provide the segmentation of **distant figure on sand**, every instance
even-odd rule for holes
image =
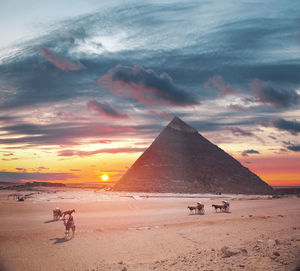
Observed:
[[[72,237],[74,236],[75,230],[75,225],[74,220],[72,215],[69,215],[68,219],[64,218],[63,218],[65,229],[66,227],[66,231],[65,233],[66,237],[69,237],[70,231],[71,228],[72,230]]]
[[[202,202],[197,202],[197,207],[199,215],[200,214],[204,214],[205,212],[204,208],[204,204],[200,203]]]
[[[57,207],[53,209],[53,218],[54,220],[58,220],[62,215],[62,213],[59,207]]]
[[[223,207],[225,212],[229,212],[230,204],[228,201],[222,201],[224,207]]]

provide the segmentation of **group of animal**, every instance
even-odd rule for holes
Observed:
[[[205,205],[198,201],[196,206],[190,206],[186,207],[190,210],[190,215],[193,211],[196,215],[196,213],[200,214],[204,214],[205,213],[204,206]],[[216,209],[215,210],[217,213],[219,209],[220,212],[229,212],[230,203],[227,201],[222,201],[223,204],[212,204],[212,207]]]
[[[61,216],[63,218],[63,222],[66,229],[65,234],[65,238],[69,237],[70,233],[70,228],[72,231],[72,237],[74,236],[75,230],[75,225],[72,213],[75,212],[75,209],[69,210],[63,212],[60,210],[61,209],[57,207],[53,209],[53,219],[55,220],[59,220]],[[64,217],[69,216],[66,218]]]
[[[56,220],[60,219],[60,217],[66,218],[65,217],[66,215],[70,215],[68,216],[72,215],[73,212],[75,212],[75,209],[69,210],[62,212],[59,207],[57,207],[53,209],[53,219]]]

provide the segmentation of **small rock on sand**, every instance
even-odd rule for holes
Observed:
[[[239,253],[243,253],[247,254],[247,250],[245,248],[236,246],[224,246],[221,250],[223,253],[225,257],[230,257],[234,255],[241,254]]]
[[[268,246],[271,247],[276,245],[276,244],[275,240],[271,239],[270,238],[267,242]]]
[[[139,227],[135,229],[139,230],[150,230],[151,228],[147,226],[143,227]]]

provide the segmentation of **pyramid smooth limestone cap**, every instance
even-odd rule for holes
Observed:
[[[187,124],[186,123],[176,116],[175,116],[171,122],[166,126],[169,128],[171,128],[178,131],[192,133],[198,133],[198,131],[192,127]]]

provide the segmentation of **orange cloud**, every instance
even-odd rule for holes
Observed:
[[[83,68],[83,65],[80,63],[74,63],[68,60],[62,55],[56,52],[51,50],[44,47],[40,49],[41,54],[49,61],[53,64],[58,68],[62,70],[69,71],[75,71],[79,70]]]

